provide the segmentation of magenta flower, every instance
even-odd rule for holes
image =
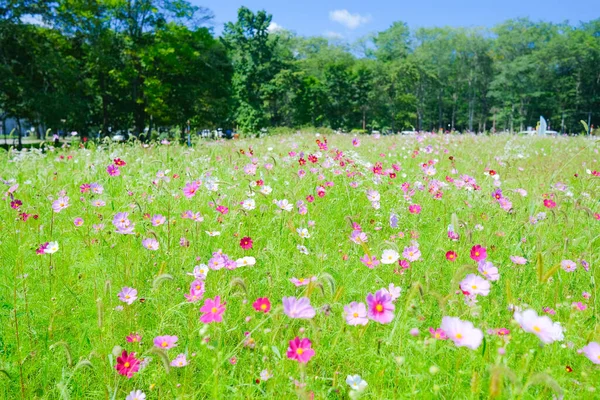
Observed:
[[[178,337],[176,336],[164,335],[166,336],[159,336],[155,337],[153,342],[155,346],[156,347],[161,348],[167,350],[169,349],[177,346]]]
[[[118,176],[120,175],[120,171],[119,167],[113,164],[112,164],[108,166],[106,170],[107,172],[110,176]]]
[[[132,333],[126,337],[127,342],[132,343],[137,343],[141,342],[142,336],[136,333]]]
[[[315,281],[316,281],[316,277],[314,276],[310,278],[299,278],[292,277],[290,280],[296,287],[305,286],[309,284],[310,282]]]
[[[118,294],[119,299],[129,305],[131,305],[137,298],[137,290],[133,288],[127,287],[123,287],[121,291]]]
[[[283,297],[282,300],[284,307],[284,313],[291,318],[310,319],[314,317],[316,313],[315,309],[310,305],[310,301],[307,297],[303,297],[297,300],[295,297]]]
[[[216,207],[216,211],[224,215],[226,215],[229,211],[229,210],[226,206],[220,205]]]
[[[205,300],[204,305],[199,310],[204,314],[200,317],[200,321],[204,323],[222,322],[223,313],[225,312],[226,306],[225,308],[226,302],[221,303],[221,299],[220,296],[215,296],[214,300],[209,298]]]
[[[247,250],[252,249],[253,245],[253,242],[251,238],[249,237],[243,237],[240,241],[240,246],[242,249]]]
[[[347,323],[352,326],[359,325],[365,325],[368,323],[367,312],[365,304],[356,302],[351,302],[350,304],[344,307],[344,315]]]
[[[132,377],[134,373],[138,372],[140,367],[140,360],[135,358],[135,353],[127,353],[127,351],[123,351],[121,356],[117,357],[117,363],[115,367],[119,374],[127,377],[128,378]]]
[[[307,338],[300,339],[297,337],[289,342],[289,346],[287,352],[287,358],[298,361],[300,363],[307,363],[315,354],[314,350],[311,347],[311,341]]]
[[[411,204],[408,209],[411,214],[419,214],[421,211],[421,206],[417,204]]]
[[[78,217],[74,219],[74,225],[78,227],[83,225],[84,221],[82,218]]]
[[[366,299],[368,307],[368,318],[377,322],[384,324],[391,322],[394,316],[395,305],[392,302],[391,295],[379,289],[375,294],[369,293]]]
[[[472,247],[470,254],[470,256],[474,261],[478,262],[487,258],[487,254],[486,249],[480,245],[476,245]]]

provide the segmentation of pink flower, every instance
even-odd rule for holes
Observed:
[[[197,182],[193,182],[187,183],[183,189],[183,193],[186,198],[192,198],[196,193],[200,186]]]
[[[310,300],[306,297],[304,297],[297,299],[294,297],[283,297],[282,300],[284,307],[284,313],[291,318],[307,319],[311,319],[315,316],[316,312],[312,306],[311,307]]]
[[[118,176],[120,175],[120,171],[119,167],[113,164],[112,164],[108,166],[106,170],[107,172],[110,176]]]
[[[222,322],[222,316],[226,309],[225,302],[221,303],[220,300],[220,296],[216,296],[214,300],[210,299],[206,299],[204,305],[199,310],[204,313],[199,320],[204,323]]]
[[[344,314],[347,324],[354,326],[357,325],[365,325],[368,323],[367,312],[365,304],[356,302],[352,302],[344,307]]]
[[[289,342],[289,346],[287,352],[287,358],[298,361],[300,363],[307,363],[315,354],[314,350],[311,347],[311,341],[307,338],[300,339],[297,337]]]
[[[269,313],[267,312],[269,312],[271,308],[271,304],[268,298],[259,298],[252,304],[254,309],[259,312]]]
[[[565,270],[567,272],[571,272],[575,271],[577,267],[576,263],[571,260],[565,260],[561,261],[561,268]]]
[[[514,318],[521,327],[526,332],[532,333],[539,337],[542,342],[549,344],[555,341],[561,341],[564,337],[562,326],[558,323],[553,323],[551,319],[547,316],[538,316],[535,310],[529,309],[522,312],[518,311],[514,313]]]
[[[473,260],[478,262],[487,258],[487,253],[486,248],[485,248],[480,245],[476,245],[472,247],[470,254],[470,256]]]
[[[454,343],[459,347],[467,347],[474,350],[478,348],[482,342],[483,338],[483,332],[479,329],[475,328],[473,324],[469,321],[463,321],[458,318],[445,316],[442,320],[441,328]]]
[[[497,266],[496,268],[491,262],[487,261],[480,261],[478,264],[478,272],[484,276],[487,280],[491,281],[495,281],[499,280],[500,276]]]
[[[385,324],[391,322],[394,316],[395,305],[392,302],[391,295],[387,293],[382,290],[378,290],[375,294],[369,293],[366,299],[368,307],[368,315],[369,319],[373,320],[380,323]]]
[[[127,287],[123,287],[121,291],[118,294],[119,299],[129,305],[131,305],[137,298],[137,290],[133,288]]]
[[[588,345],[581,349],[583,353],[592,363],[596,364],[600,364],[600,344],[596,342],[590,342]]]
[[[142,244],[146,249],[155,251],[158,250],[159,246],[159,242],[156,239],[152,238],[147,238],[142,240]]]
[[[159,226],[165,223],[166,219],[165,217],[159,214],[156,215],[155,215],[151,218],[151,222],[154,227]]]
[[[127,342],[132,343],[137,343],[141,342],[142,336],[136,333],[132,333],[126,337]]]
[[[371,269],[372,269],[378,265],[380,264],[379,260],[374,256],[369,257],[369,255],[365,254],[360,260],[364,265]]]
[[[216,207],[216,211],[224,215],[226,215],[227,214],[229,210],[226,206],[220,205]]]
[[[439,328],[435,329],[431,327],[430,326],[429,331],[430,333],[432,338],[439,340],[444,340],[448,339],[448,337],[443,329]]]
[[[404,258],[406,258],[408,261],[413,262],[419,260],[421,256],[421,253],[418,247],[414,246],[410,246],[405,248],[402,254]]]
[[[523,265],[527,263],[527,259],[523,258],[525,257],[517,256],[510,256],[511,261],[515,264],[519,265]]]
[[[115,367],[119,374],[127,377],[128,378],[132,378],[133,374],[139,371],[140,364],[140,360],[135,358],[135,353],[127,353],[127,351],[123,351],[120,357],[117,357],[117,363]]]
[[[463,280],[460,284],[460,288],[464,295],[478,295],[487,296],[490,291],[490,283],[486,280],[474,274],[468,274]]]
[[[309,284],[310,282],[315,281],[316,281],[316,277],[312,276],[314,277],[308,278],[300,278],[298,279],[294,277],[293,276],[290,280],[296,287],[305,286]]]
[[[417,204],[413,204],[408,207],[410,214],[419,214],[421,211],[421,206]]]
[[[78,227],[83,225],[84,221],[82,218],[79,217],[74,219],[74,225]]]
[[[581,302],[573,302],[572,305],[572,307],[581,311],[583,311],[587,309],[587,305],[586,305]]]
[[[184,353],[182,353],[178,355],[177,356],[170,364],[171,366],[180,368],[183,367],[187,366],[189,364]]]
[[[360,140],[357,138],[353,138],[352,143],[353,146],[355,147],[359,147],[360,145]]]
[[[53,211],[57,213],[63,210],[68,207],[69,207],[69,197],[65,196],[64,197],[60,197],[55,201],[52,204]]]
[[[161,348],[167,350],[177,346],[178,337],[176,336],[164,335],[166,336],[159,336],[155,337],[153,342],[155,346],[156,347]]]

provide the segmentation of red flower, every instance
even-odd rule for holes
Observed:
[[[125,164],[127,163],[119,158],[115,158],[113,161],[115,165],[119,166],[119,167],[127,165]]]
[[[448,251],[446,254],[446,258],[447,260],[452,262],[456,261],[457,255],[457,253],[453,251]]]
[[[253,245],[253,242],[251,238],[249,237],[243,237],[240,241],[240,246],[242,249],[247,250],[252,249]]]
[[[299,165],[303,166],[304,165],[306,164],[306,160],[304,158],[300,158],[298,161]]]
[[[140,364],[140,360],[135,358],[135,353],[128,353],[124,350],[121,355],[121,356],[117,358],[117,364],[115,367],[120,375],[123,375],[130,379],[133,375],[133,374],[139,371]]]

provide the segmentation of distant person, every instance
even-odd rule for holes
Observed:
[[[55,147],[59,147],[60,145],[60,140],[58,135],[56,134],[53,135],[54,145]]]

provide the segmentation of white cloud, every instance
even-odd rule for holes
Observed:
[[[271,22],[267,29],[270,33],[274,32],[281,31],[285,30],[282,26],[274,22]]]
[[[344,9],[342,10],[338,10],[330,11],[329,16],[330,20],[337,22],[345,26],[350,29],[354,29],[358,27],[371,21],[371,16],[369,15],[364,16],[357,13],[352,15],[348,10]]]
[[[339,39],[343,39],[343,35],[337,32],[331,31],[326,31],[324,34],[324,36],[330,39],[334,39],[335,40]]]

